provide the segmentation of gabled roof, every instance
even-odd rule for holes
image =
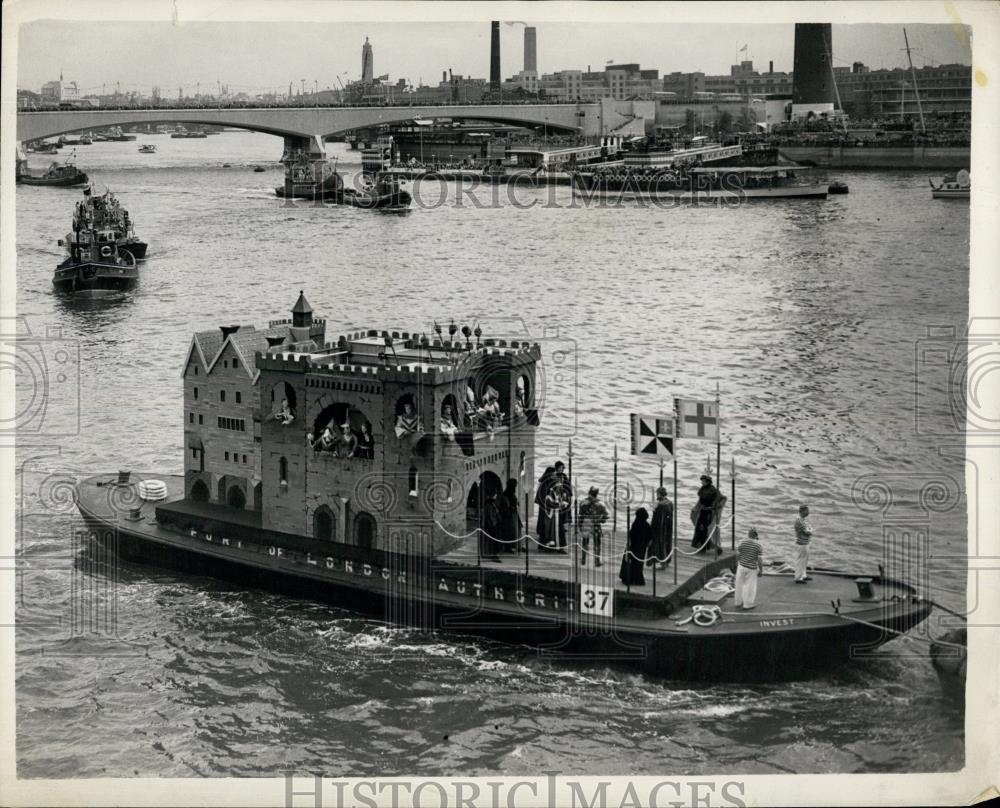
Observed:
[[[207,372],[211,372],[228,345],[231,345],[242,362],[243,369],[251,379],[256,379],[258,372],[254,361],[256,352],[265,352],[268,347],[267,336],[286,335],[290,332],[287,323],[260,330],[255,329],[252,325],[241,326],[239,330],[228,335],[224,341],[221,340],[221,332],[218,332],[220,339],[220,344],[208,367]]]

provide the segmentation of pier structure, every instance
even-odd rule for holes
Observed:
[[[288,319],[271,321],[266,329],[228,325],[194,335],[184,371],[186,440],[184,498],[202,507],[241,511],[263,530],[305,536],[381,551],[433,556],[462,548],[477,554],[479,520],[487,498],[499,495],[510,478],[518,481],[523,491],[534,478],[534,453],[536,365],[542,354],[538,345],[482,337],[468,330],[434,338],[401,331],[360,331],[326,342],[326,322],[316,317],[302,294]],[[485,402],[493,396],[501,414],[490,420],[467,413],[466,401]]]

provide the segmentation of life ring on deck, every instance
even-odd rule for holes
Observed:
[[[712,626],[721,619],[721,610],[718,606],[698,604],[693,607],[693,622],[697,625],[704,627]]]
[[[101,257],[107,258],[111,256],[111,247],[106,245],[101,248],[100,253]]]

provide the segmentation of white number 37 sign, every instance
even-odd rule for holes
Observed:
[[[610,617],[614,617],[614,590],[610,588],[602,588],[581,582],[579,602],[581,613]]]

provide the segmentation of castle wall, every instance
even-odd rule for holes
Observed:
[[[326,359],[270,355],[257,357],[262,418],[260,425],[263,528],[314,537],[318,523],[334,541],[398,552],[444,553],[467,540],[466,503],[470,491],[486,471],[494,474],[501,488],[510,476],[519,480],[521,499],[534,474],[533,428],[520,418],[512,431],[500,427],[491,440],[482,432],[475,437],[475,456],[467,457],[456,442],[440,433],[441,404],[450,396],[461,428],[460,414],[467,384],[480,385],[476,370],[484,354],[471,353],[469,363],[423,370],[420,366],[343,366],[332,348]],[[363,421],[370,426],[374,444],[374,458],[342,457],[312,448],[310,434],[315,441],[330,418],[340,421],[347,416],[355,434]],[[502,395],[501,409],[512,413],[516,376],[523,373],[531,396],[534,392],[534,353],[508,358],[495,351],[488,371]],[[416,433],[396,435],[395,428],[404,397],[412,402],[421,428]],[[286,427],[268,415],[284,397],[294,400],[295,421]],[[519,475],[521,451],[525,453],[524,475]]]
[[[228,503],[231,488],[242,492],[246,509],[255,507],[254,486],[258,479],[257,445],[255,441],[255,392],[252,377],[254,369],[248,368],[231,345],[227,345],[210,373],[201,361],[197,350],[193,350],[185,371],[184,394],[186,495],[191,497],[195,480],[202,480],[208,489],[210,501]]]

